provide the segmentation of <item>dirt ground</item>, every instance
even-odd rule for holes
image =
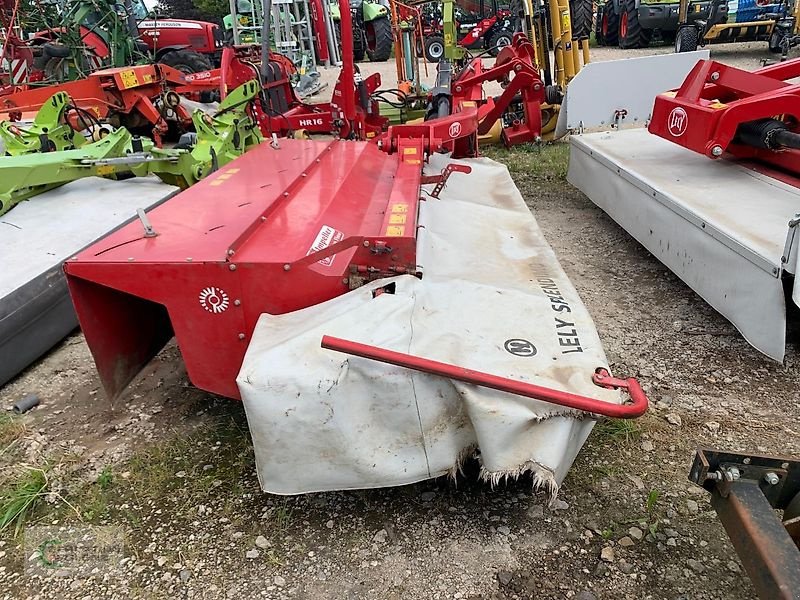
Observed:
[[[790,342],[784,364],[773,362],[749,346],[733,327],[565,180],[566,144],[539,149],[489,150],[485,153],[507,165],[546,236],[593,317],[615,374],[640,377],[653,403],[648,414],[633,424],[609,422],[597,426],[569,473],[553,506],[532,492],[530,479],[491,488],[476,482],[473,464],[456,482],[443,479],[390,489],[280,497],[262,494],[255,476],[252,450],[241,405],[203,393],[189,385],[177,348],[172,344],[151,363],[122,399],[113,404],[104,399],[88,349],[77,332],[35,365],[0,390],[0,406],[5,407],[31,391],[40,394],[42,405],[21,418],[0,421],[0,464],[7,473],[24,465],[40,469],[47,479],[46,497],[31,513],[24,532],[14,537],[12,528],[0,535],[0,596],[4,598],[173,598],[577,599],[747,599],[755,594],[704,492],[686,481],[694,450],[699,444],[746,452],[800,455],[800,356],[796,339]],[[32,571],[24,535],[39,526],[116,526],[122,562],[79,576]],[[713,48],[713,57],[752,69],[768,54],[764,46]],[[594,49],[595,60],[643,53]]]

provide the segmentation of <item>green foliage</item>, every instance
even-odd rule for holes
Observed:
[[[639,426],[636,421],[625,419],[607,419],[597,423],[594,428],[594,434],[602,439],[618,443],[628,443],[638,440],[641,434]]]
[[[47,486],[47,478],[44,470],[35,468],[26,468],[17,477],[3,482],[3,486],[0,490],[0,533],[13,526],[15,536],[19,533],[27,520],[43,497]]]
[[[160,0],[158,5],[156,11],[160,16],[179,19],[198,20],[204,20],[217,23],[221,23],[222,18],[229,13],[229,2],[225,0]]]
[[[538,144],[521,144],[509,149],[499,146],[482,146],[480,151],[483,155],[506,165],[516,182],[522,177],[529,177],[533,179],[547,182],[554,181],[566,181],[568,167],[570,146],[568,142],[562,140],[554,142]]]
[[[113,474],[111,466],[106,466],[99,475],[97,479],[97,483],[101,490],[105,490],[109,488],[113,482]]]

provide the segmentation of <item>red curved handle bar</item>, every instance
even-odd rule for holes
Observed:
[[[597,369],[592,378],[596,385],[611,389],[623,389],[628,391],[631,403],[625,404],[615,404],[584,396],[473,370],[454,365],[325,335],[322,339],[321,347],[377,361],[515,394],[590,413],[616,418],[636,418],[645,413],[648,407],[648,400],[638,381],[634,378],[624,379],[612,378],[604,368]]]

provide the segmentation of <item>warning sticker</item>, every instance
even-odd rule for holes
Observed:
[[[307,256],[313,253],[323,250],[331,245],[339,242],[344,239],[344,233],[329,226],[323,225],[306,255]],[[332,265],[335,257],[335,254],[317,261],[320,265],[328,267]]]
[[[120,75],[123,90],[124,89],[128,89],[133,87],[137,87],[139,83],[135,70],[127,70],[121,72]]]

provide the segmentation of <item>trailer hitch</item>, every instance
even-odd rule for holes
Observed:
[[[800,595],[800,461],[790,457],[735,453],[707,448],[698,448],[688,479],[711,493],[711,503],[728,535],[759,597],[765,600],[796,600]],[[783,517],[777,516],[776,509],[783,511]]]
[[[645,413],[648,407],[648,400],[638,381],[634,378],[622,379],[611,377],[606,369],[598,368],[593,375],[592,380],[598,386],[610,389],[622,389],[628,391],[631,403],[619,405],[592,398],[474,370],[425,358],[325,335],[321,342],[321,347],[327,349],[448,378],[480,386],[494,389],[602,416],[616,418],[636,418]]]

